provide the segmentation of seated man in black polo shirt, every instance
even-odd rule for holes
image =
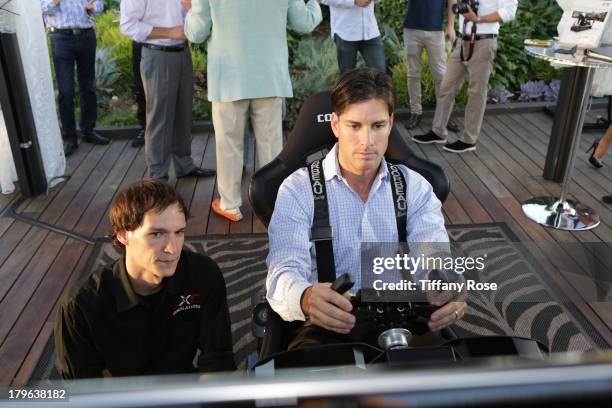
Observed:
[[[55,331],[55,341],[60,371],[64,378],[75,378],[235,370],[225,284],[222,274],[215,262],[208,257],[183,249],[187,210],[181,197],[173,188],[162,182],[142,179],[118,194],[112,204],[109,215],[115,244],[123,248],[123,257],[94,274],[71,296],[66,297],[61,303],[58,312]]]

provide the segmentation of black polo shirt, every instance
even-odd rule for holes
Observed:
[[[102,269],[101,274],[93,273],[73,296],[65,298],[60,305],[56,321],[55,334],[55,344],[58,355],[60,372],[64,378],[73,378],[180,373],[199,371],[230,371],[235,370],[225,284],[221,271],[213,260],[206,256],[183,250],[174,275],[163,280],[161,290],[150,296],[140,296],[133,290],[125,266],[125,257]]]

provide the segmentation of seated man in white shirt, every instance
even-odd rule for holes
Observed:
[[[414,136],[412,140],[420,144],[445,143],[443,149],[449,152],[460,153],[476,150],[476,143],[480,133],[485,111],[489,77],[492,71],[497,49],[497,37],[499,32],[500,22],[509,22],[515,18],[518,5],[518,0],[480,0],[477,13],[463,1],[458,1],[456,6],[460,7],[460,17],[459,26],[462,30],[461,41],[456,45],[448,62],[446,71],[441,84],[431,131],[423,135]],[[455,141],[451,143],[447,142],[447,124],[453,109],[455,97],[460,90],[466,78],[469,80],[468,101],[465,109],[464,128],[463,134]]]
[[[331,29],[332,37],[336,45],[339,69],[341,74],[348,70],[355,68],[357,60],[357,51],[361,54],[364,59],[366,66],[384,71],[386,66],[383,44],[374,12],[374,0],[319,0],[320,4],[328,5],[330,9]]]
[[[333,255],[336,277],[348,272],[359,282],[353,289],[359,290],[360,244],[364,242],[387,243],[398,242],[401,229],[397,221],[391,183],[391,176],[384,156],[393,124],[394,101],[392,79],[385,73],[375,69],[364,68],[350,71],[343,75],[332,90],[332,110],[331,127],[338,141],[322,162],[321,168],[324,178],[332,236]],[[330,283],[317,283],[319,278],[315,246],[311,239],[314,214],[314,197],[308,169],[302,168],[290,175],[279,188],[274,211],[268,228],[270,247],[268,259],[267,298],[271,307],[286,321],[308,320],[289,347],[295,348],[307,345],[346,342],[356,322],[350,301],[330,288]],[[420,175],[404,166],[400,165],[389,169],[400,169],[406,184],[406,211],[405,236],[408,243],[430,242],[447,243],[449,239],[444,224],[440,201],[436,197],[430,184]],[[454,323],[463,316],[467,307],[465,301],[438,302],[439,309],[432,314],[428,324],[430,330],[436,331]]]

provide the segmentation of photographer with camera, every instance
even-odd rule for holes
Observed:
[[[454,13],[460,15],[459,26],[462,31],[460,43],[456,45],[449,60],[446,72],[441,84],[431,131],[423,135],[414,136],[412,140],[420,144],[445,143],[444,150],[459,153],[475,150],[477,140],[479,136],[486,106],[487,87],[497,49],[497,39],[501,22],[508,22],[514,19],[518,5],[518,0],[460,0],[453,8]],[[467,76],[469,82],[468,101],[465,110],[463,134],[454,143],[447,143],[448,132],[446,126],[453,108],[455,98]]]

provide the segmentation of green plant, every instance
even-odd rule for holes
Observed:
[[[96,91],[111,95],[113,94],[114,86],[119,77],[119,73],[116,68],[117,66],[117,59],[110,56],[114,47],[108,48],[97,48],[96,51],[95,77],[96,83]]]
[[[289,60],[290,65],[292,65],[297,48],[300,41],[303,36],[303,34],[298,33],[288,29],[287,34],[287,44],[288,48]]]
[[[512,22],[502,24],[498,41],[498,51],[489,83],[491,87],[506,89],[514,92],[520,90],[520,86],[529,80],[540,79],[547,82],[560,77],[560,72],[551,68],[548,64],[526,55],[524,51],[524,40],[528,38],[545,39],[551,38],[557,34],[556,26],[563,12],[554,0],[519,0],[519,5],[516,17]]]
[[[204,67],[200,70],[194,68],[194,89],[192,111],[194,120],[210,120],[212,116],[212,109],[211,102],[208,101],[207,96],[206,82],[205,63],[204,61]],[[198,64],[202,63],[200,58],[197,54],[195,61],[200,61],[196,63]]]
[[[382,36],[384,47],[385,56],[388,67],[393,68],[397,64],[405,59],[405,51],[403,43],[399,38],[393,29],[387,24],[385,24],[382,29]]]
[[[298,113],[304,101],[310,96],[320,91],[329,90],[331,86],[336,79],[338,74],[335,45],[330,38],[318,39],[310,37],[304,37],[299,43],[296,50],[294,58],[294,66],[292,72],[293,91],[294,97],[287,100],[287,113],[285,119],[286,123],[289,127],[293,126]]]
[[[117,10],[110,10],[95,18],[96,23],[97,43],[98,48],[112,48],[108,56],[116,60],[116,69],[118,76],[115,86],[114,94],[119,95],[127,94],[131,92],[133,81],[132,60],[131,39],[123,35],[119,29],[119,18]]]
[[[132,102],[131,97],[120,97],[115,95],[105,99],[104,105],[100,106],[99,105],[97,125],[102,126],[120,126],[133,125],[138,123],[135,113],[137,108],[135,104]]]
[[[205,73],[207,66],[207,60],[205,52],[200,49],[192,47],[191,50],[191,54],[193,69],[193,73]]]
[[[377,3],[376,9],[377,21],[382,24],[388,25],[395,33],[398,38],[401,38],[403,29],[403,22],[406,12],[406,6],[409,1],[403,0],[382,0]]]
[[[97,126],[126,126],[139,124],[134,113],[135,112],[123,110],[118,110],[114,112],[108,112],[104,110],[98,111],[98,115]]]
[[[104,0],[104,9],[105,11],[110,10],[118,10],[120,6],[120,0]]]
[[[391,68],[391,74],[394,86],[396,107],[409,107],[409,98],[407,88],[407,66],[406,61],[402,61]]]
[[[114,88],[119,77],[119,73],[117,70],[117,59],[110,56],[113,50],[113,46],[109,48],[96,48],[95,74],[97,98],[98,106],[105,106],[108,98],[113,96]]]
[[[204,92],[204,94],[195,94],[193,102],[193,120],[211,120],[212,116],[212,106],[211,102],[207,100],[207,96]]]

